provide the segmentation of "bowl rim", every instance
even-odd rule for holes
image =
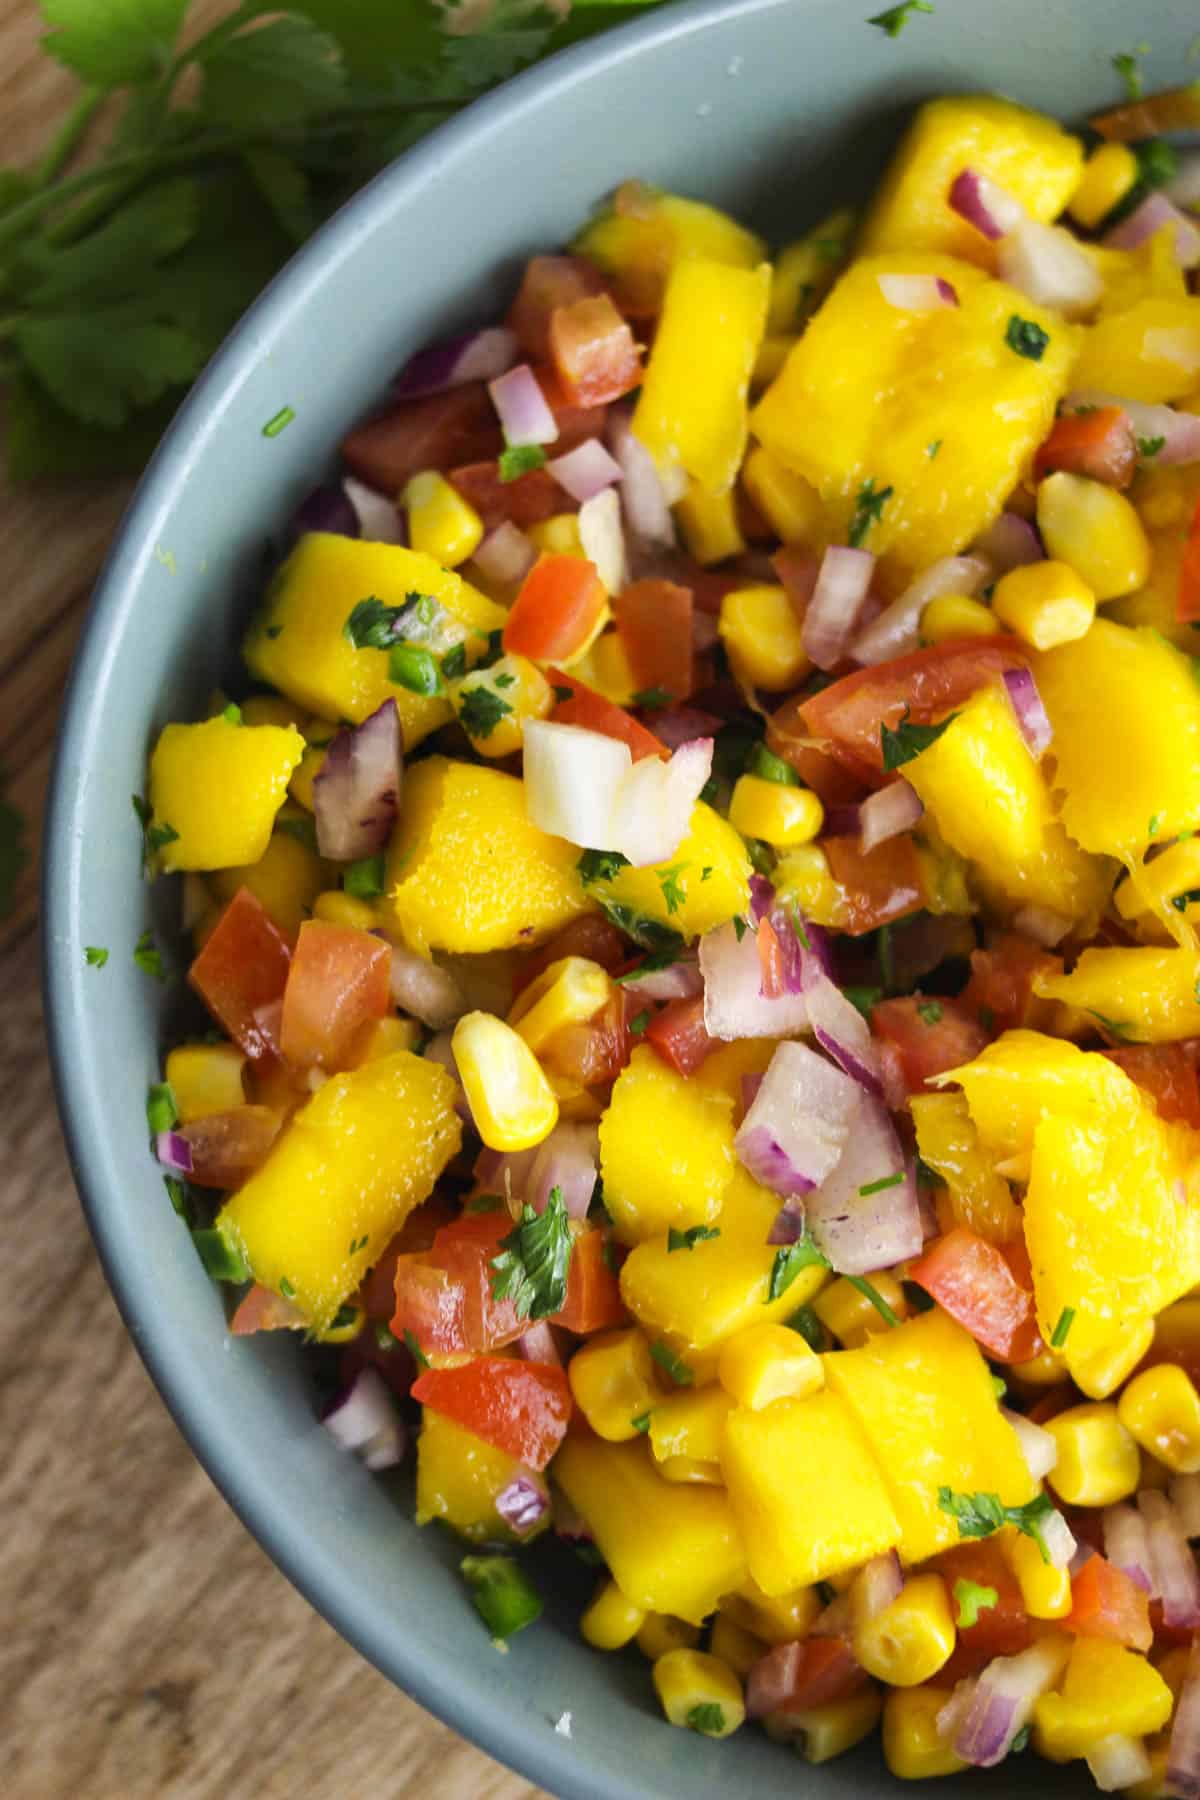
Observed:
[[[199,1403],[198,1376],[188,1379],[166,1323],[144,1312],[146,1280],[138,1267],[119,1258],[105,1217],[109,1177],[93,1126],[104,1115],[72,1021],[84,1010],[84,964],[66,955],[84,884],[81,855],[85,793],[72,778],[98,735],[114,664],[119,624],[134,606],[145,564],[213,431],[270,341],[284,334],[305,310],[306,296],[352,257],[361,235],[385,230],[412,192],[457,160],[486,152],[491,133],[528,105],[546,101],[610,72],[646,51],[693,38],[732,20],[788,10],[804,0],[679,0],[557,53],[503,84],[436,128],[364,186],[292,257],[238,322],[195,383],[164,434],[122,515],[93,591],[66,685],[45,811],[40,901],[43,949],[42,985],[50,1065],[71,1169],[100,1262],[122,1318],[163,1403],[215,1487],[279,1570],[346,1642],[429,1713],[511,1769],[553,1793],[563,1779],[562,1743],[553,1732],[537,1733],[484,1689],[463,1690],[453,1657],[387,1634],[384,1618],[351,1596],[331,1558],[306,1551],[280,1517],[268,1516],[227,1446],[214,1441]],[[592,1760],[571,1767],[571,1793],[580,1800],[629,1800],[630,1786],[617,1769]],[[641,1789],[645,1800],[671,1800],[652,1778]]]

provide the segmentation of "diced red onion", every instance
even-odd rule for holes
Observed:
[[[733,923],[727,923],[701,937],[699,945],[699,965],[704,984],[704,1016],[707,1035],[725,1042],[754,1037],[786,1038],[804,1030],[808,1023],[808,1008],[802,994],[794,990],[769,999],[762,994],[762,967],[755,931],[745,930],[739,942]]]
[[[426,348],[412,357],[392,386],[397,398],[414,399],[443,392],[471,381],[490,381],[511,369],[517,353],[517,341],[514,333],[506,328],[493,326],[464,335],[447,343]]]
[[[938,1734],[951,1741],[956,1755],[977,1767],[993,1767],[1006,1757],[1016,1736],[1031,1719],[1035,1702],[1055,1685],[1066,1662],[1069,1641],[1057,1636],[1044,1638],[1016,1656],[994,1658],[977,1679],[961,1683],[937,1717]]]
[[[850,1589],[846,1589],[834,1598],[815,1619],[808,1635],[814,1637],[841,1637],[849,1641],[853,1627],[853,1613]]]
[[[775,908],[776,896],[775,888],[767,878],[756,873],[751,875],[749,884],[750,892],[750,918],[755,925],[771,915]]]
[[[1044,560],[1045,552],[1035,526],[1017,512],[1003,512],[991,527],[977,538],[971,547],[972,556],[984,559],[992,575],[1001,575],[1016,567]]]
[[[544,1363],[562,1367],[562,1358],[554,1328],[544,1319],[529,1326],[516,1343],[517,1352],[525,1360]]]
[[[523,767],[525,807],[530,821],[541,830],[586,849],[614,850],[614,815],[618,794],[633,765],[629,747],[618,740],[584,728],[551,721],[528,720],[523,731],[524,762]]]
[[[1042,1536],[1051,1565],[1058,1569],[1070,1568],[1079,1547],[1062,1513],[1054,1509],[1041,1522]]]
[[[634,763],[621,782],[613,808],[612,842],[605,847],[618,849],[636,868],[669,862],[687,835],[695,805],[711,774],[714,740],[705,737],[681,745],[667,761],[649,755]]]
[[[1021,1414],[1002,1408],[1001,1412],[1016,1434],[1024,1460],[1033,1480],[1040,1481],[1055,1467],[1057,1459],[1057,1441],[1051,1433]]]
[[[1193,1638],[1184,1679],[1175,1710],[1169,1743],[1166,1774],[1168,1789],[1181,1800],[1200,1800],[1200,1639]]]
[[[832,545],[825,552],[812,596],[804,617],[801,637],[805,653],[818,668],[828,670],[844,659],[869,590],[875,566],[875,557],[867,551],[846,546]]]
[[[1200,264],[1200,228],[1179,209],[1165,193],[1157,191],[1148,195],[1137,207],[1106,234],[1102,242],[1108,247],[1126,250],[1135,249],[1146,242],[1165,226],[1174,226],[1175,259],[1179,267],[1190,270]]]
[[[1167,1626],[1194,1629],[1200,1625],[1200,1575],[1179,1514],[1167,1496],[1155,1490],[1147,1489],[1137,1494],[1138,1509],[1146,1525],[1152,1579],[1161,1596],[1164,1621]]]
[[[551,1190],[559,1187],[567,1214],[577,1220],[585,1220],[595,1187],[599,1152],[597,1127],[591,1123],[564,1121],[559,1123],[538,1148],[524,1191],[524,1199],[539,1213],[545,1212]]]
[[[974,595],[992,575],[990,565],[979,556],[968,555],[941,559],[922,572],[851,644],[850,654],[858,663],[873,665],[891,660],[918,647],[920,616],[931,600],[946,594]]]
[[[172,1130],[165,1130],[158,1133],[155,1140],[155,1152],[158,1162],[163,1166],[183,1176],[191,1175],[193,1168],[193,1159],[191,1147],[186,1137]]]
[[[805,1650],[804,1640],[792,1640],[775,1645],[760,1656],[750,1670],[746,1685],[745,1698],[747,1716],[753,1719],[766,1719],[770,1728],[772,1715],[794,1704],[793,1698],[801,1681]],[[795,1720],[796,1731],[802,1730],[803,1720]],[[827,1633],[831,1636],[842,1633]]]
[[[886,301],[897,310],[922,313],[960,305],[957,292],[948,280],[933,275],[885,273],[878,276],[878,285]]]
[[[388,499],[354,477],[348,476],[343,480],[342,488],[357,517],[359,531],[349,535],[360,535],[365,541],[394,544],[404,544],[406,540],[404,521],[397,507]]]
[[[488,382],[488,390],[501,424],[506,444],[511,447],[552,443],[559,437],[559,427],[530,365],[522,363]]]
[[[406,1437],[403,1422],[394,1410],[389,1389],[376,1369],[368,1367],[361,1370],[335,1400],[322,1417],[322,1423],[342,1449],[356,1453],[369,1470],[376,1471],[395,1466],[403,1459]]]
[[[1069,318],[1078,318],[1095,308],[1103,293],[1103,280],[1084,248],[1066,229],[1028,219],[1000,242],[997,251],[997,272],[1004,281],[1037,304],[1057,309]]]
[[[874,1557],[863,1566],[855,1577],[850,1590],[851,1598],[850,1604],[855,1619],[865,1623],[874,1619],[900,1595],[903,1587],[903,1577],[897,1553],[893,1550]]]
[[[619,593],[627,584],[627,560],[619,497],[611,485],[594,494],[581,505],[578,517],[578,528],[583,551],[595,566],[600,579],[609,594]]]
[[[806,1214],[802,1198],[794,1195],[784,1203],[773,1222],[766,1241],[771,1246],[779,1246],[797,1243],[803,1237],[807,1227]]]
[[[963,170],[953,182],[948,196],[950,207],[991,241],[997,241],[1016,230],[1027,218],[1026,210],[1017,199],[985,175],[968,168]]]
[[[1076,390],[1067,396],[1063,406],[1069,411],[1090,407],[1118,407],[1124,412],[1136,437],[1149,441],[1163,440],[1162,446],[1149,461],[1154,468],[1187,465],[1200,461],[1200,416],[1182,412],[1170,406],[1136,401],[1100,390]]]
[[[855,1081],[803,1044],[788,1042],[778,1045],[756,1096],[735,1137],[735,1154],[752,1175],[783,1198],[806,1195],[829,1176],[844,1154],[850,1125],[856,1114],[862,1091]]]
[[[549,472],[572,498],[582,504],[622,479],[622,469],[600,440],[594,437],[585,440],[564,455],[552,460],[546,465]]]
[[[1014,915],[1013,924],[1016,930],[1048,949],[1052,949],[1066,937],[1072,928],[1072,921],[1046,907],[1032,905],[1021,909]]]
[[[680,706],[656,712],[647,721],[651,730],[668,749],[673,750],[694,738],[713,737],[724,721],[716,715],[695,708]],[[702,613],[695,617],[705,618]]]
[[[610,407],[606,427],[609,446],[622,472],[621,504],[632,536],[641,544],[675,545],[675,529],[667,493],[651,454],[632,432],[630,408],[622,406]]]
[[[505,520],[483,539],[474,554],[473,560],[485,579],[503,586],[515,585],[522,581],[537,560],[538,550],[531,540],[510,520]]]
[[[436,1033],[424,1049],[425,1059],[440,1064],[452,1077],[456,1085],[454,1108],[460,1119],[469,1126],[473,1126],[473,1118],[452,1050],[452,1034],[448,1029]]]
[[[357,538],[360,534],[360,524],[358,512],[346,492],[344,485],[322,484],[309,492],[294,513],[287,533],[289,543],[293,543],[306,533],[316,532]]]
[[[1004,672],[1003,680],[1023,736],[1032,754],[1039,759],[1045,752],[1053,739],[1053,729],[1031,671],[1025,667]]]
[[[885,1104],[856,1083],[858,1105],[846,1122],[847,1135],[841,1157],[806,1202],[810,1231],[833,1267],[840,1274],[866,1274],[892,1266],[920,1252],[924,1238],[914,1179]],[[899,1174],[900,1180],[879,1189],[874,1184]]]
[[[389,698],[358,727],[344,728],[334,736],[313,784],[313,802],[318,850],[322,856],[339,861],[351,861],[374,855],[386,846],[397,816],[402,770],[402,736],[397,702]]]
[[[1105,1558],[1115,1567],[1119,1569],[1152,1598],[1157,1597],[1153,1576],[1146,1521],[1132,1505],[1118,1504],[1106,1508],[1101,1516]]]
[[[818,1043],[846,1073],[869,1093],[882,1096],[882,1072],[880,1058],[871,1038],[870,1027],[859,1011],[817,963],[815,958],[805,958],[803,968],[802,991],[808,1008],[809,1024]]]
[[[910,829],[920,820],[924,811],[923,802],[908,782],[901,778],[868,796],[858,807],[860,846],[865,855],[878,845]]]
[[[507,1202],[520,1202],[524,1200],[533,1165],[538,1153],[537,1147],[517,1152],[498,1152],[485,1147],[476,1158],[473,1171],[476,1182],[483,1191],[499,1195]],[[425,1050],[427,1059],[432,1052],[432,1045]],[[439,1034],[438,1044],[444,1036],[447,1040],[450,1034]]]
[[[1101,1791],[1114,1792],[1125,1789],[1150,1778],[1152,1774],[1152,1764],[1141,1740],[1124,1734],[1113,1733],[1100,1740],[1086,1753],[1085,1761],[1096,1785]]]
[[[664,968],[651,970],[643,975],[634,974],[621,980],[621,985],[626,993],[655,1001],[665,1001],[695,997],[704,991],[704,980],[697,961],[682,958]]]
[[[519,1537],[526,1536],[542,1522],[549,1509],[549,1497],[546,1489],[527,1476],[518,1474],[498,1495],[495,1502],[496,1511]]]
[[[1174,1475],[1169,1484],[1169,1495],[1176,1508],[1182,1527],[1189,1539],[1200,1538],[1200,1474]]]
[[[466,998],[453,974],[416,952],[393,944],[390,980],[391,996],[397,1007],[436,1031],[451,1026],[469,1010]]]

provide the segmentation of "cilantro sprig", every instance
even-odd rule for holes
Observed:
[[[1050,1554],[1043,1535],[1042,1522],[1055,1510],[1050,1497],[1043,1493],[1021,1506],[1005,1506],[997,1494],[984,1492],[962,1493],[943,1485],[938,1492],[938,1506],[957,1521],[960,1538],[986,1538],[1009,1524],[1036,1543],[1046,1564],[1050,1563]]]
[[[909,709],[905,707],[901,720],[893,731],[885,723],[880,725],[880,737],[884,771],[890,772],[896,770],[922,753],[937,741],[957,716],[952,714],[938,724],[922,725],[909,722]]]
[[[561,1310],[565,1302],[569,1269],[574,1242],[561,1189],[556,1186],[550,1192],[545,1211],[540,1215],[527,1202],[515,1227],[500,1243],[500,1254],[492,1260],[492,1298],[497,1301],[510,1299],[519,1318],[543,1319]]]

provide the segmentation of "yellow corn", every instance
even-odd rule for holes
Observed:
[[[473,670],[454,683],[449,694],[460,724],[478,753],[491,759],[512,755],[522,747],[524,722],[545,717],[554,709],[554,693],[549,683],[536,665],[520,655],[505,655],[489,668]],[[491,703],[480,704],[479,691],[485,689]],[[497,718],[498,705],[507,709]]]
[[[555,1033],[567,1024],[587,1022],[607,1002],[613,990],[608,974],[600,965],[584,958],[571,956],[552,963],[519,995],[509,1014],[509,1022],[536,1056],[540,1054]]]
[[[1117,1407],[1107,1402],[1094,1402],[1071,1408],[1048,1421],[1045,1426],[1055,1439],[1058,1453],[1056,1465],[1046,1478],[1057,1493],[1067,1504],[1100,1507],[1111,1505],[1137,1491],[1140,1465],[1137,1445],[1119,1418]]]
[[[636,1422],[644,1419],[659,1399],[648,1344],[639,1329],[613,1331],[589,1338],[568,1364],[568,1377],[573,1397],[594,1432],[609,1442],[622,1442],[636,1437],[646,1426]]]
[[[1066,1568],[1058,1568],[1046,1563],[1036,1542],[1028,1536],[1018,1533],[1006,1547],[1009,1561],[1019,1586],[1026,1612],[1033,1618],[1052,1620],[1066,1617],[1072,1611],[1072,1595],[1070,1574]]]
[[[1045,651],[1083,636],[1095,620],[1096,596],[1071,565],[1049,559],[1009,570],[997,583],[992,602],[995,617],[1034,648]]]
[[[1123,918],[1133,920],[1154,912],[1160,915],[1177,896],[1188,894],[1200,886],[1200,838],[1187,838],[1171,844],[1159,854],[1138,869],[1136,884],[1127,875],[1116,888],[1114,896],[1116,907]]]
[[[777,849],[806,845],[817,837],[824,823],[824,809],[818,796],[807,788],[786,785],[751,774],[743,774],[735,784],[729,812],[730,823],[746,837],[761,839]]]
[[[647,1659],[653,1662],[666,1655],[676,1651],[693,1649],[700,1641],[700,1628],[675,1616],[650,1612],[639,1629],[636,1638],[638,1648]]]
[[[794,344],[798,341],[796,336],[791,334],[773,334],[764,337],[759,347],[751,377],[751,391],[758,392],[771,384],[781,370]]]
[[[923,609],[920,620],[920,637],[929,644],[1000,634],[1003,628],[992,611],[984,602],[964,594],[946,594],[931,600]]]
[[[784,904],[797,903],[803,915],[817,923],[831,925],[838,922],[841,892],[831,872],[824,852],[818,844],[812,843],[787,852],[779,859],[774,876],[777,893]]]
[[[487,1148],[503,1151],[518,1151],[542,1143],[558,1121],[558,1103],[544,1073],[527,1044],[507,1023],[483,1011],[471,1012],[460,1019],[453,1033],[452,1050],[476,1129]]]
[[[800,1399],[824,1385],[824,1369],[821,1360],[799,1333],[780,1325],[768,1323],[752,1326],[732,1336],[721,1349],[717,1375],[724,1391],[740,1404],[756,1411],[782,1398]]]
[[[937,1716],[952,1696],[951,1687],[923,1686],[889,1691],[884,1699],[882,1724],[882,1749],[890,1772],[899,1779],[917,1780],[959,1773],[968,1766],[937,1731]]]
[[[303,730],[305,714],[290,701],[278,695],[254,695],[241,703],[240,708],[243,724],[250,726],[272,725],[281,727],[294,726]]]
[[[882,1696],[876,1687],[866,1686],[849,1697],[804,1711],[769,1716],[763,1721],[767,1734],[778,1741],[789,1742],[811,1764],[823,1763],[847,1752],[871,1733],[879,1722],[883,1704]]]
[[[871,1302],[844,1278],[839,1278],[823,1289],[811,1303],[821,1321],[844,1348],[860,1347],[869,1336],[890,1328]],[[901,1320],[908,1315],[909,1307],[899,1282],[890,1274],[878,1273],[871,1277],[872,1285]]]
[[[1084,1356],[1072,1356],[1069,1340],[1063,1353],[1072,1380],[1088,1398],[1095,1400],[1106,1399],[1118,1389],[1143,1359],[1154,1339],[1154,1320],[1147,1319],[1123,1327],[1103,1349]]]
[[[365,931],[372,931],[379,922],[375,907],[364,899],[340,890],[327,890],[317,895],[313,905],[313,916],[322,921]]]
[[[415,1053],[423,1035],[422,1027],[413,1019],[390,1016],[369,1022],[356,1036],[349,1066],[355,1068],[403,1050]]]
[[[798,684],[810,665],[803,648],[801,624],[782,586],[760,585],[730,591],[721,601],[718,629],[736,677],[747,685],[761,687],[771,692],[782,692]]]
[[[1139,166],[1134,155],[1127,145],[1119,143],[1102,143],[1088,158],[1076,189],[1067,209],[1071,217],[1086,230],[1094,230],[1125,196],[1139,179]]]
[[[711,1627],[710,1640],[710,1653],[729,1666],[744,1681],[768,1647],[765,1642],[722,1610],[717,1615]]]
[[[689,1649],[675,1649],[654,1660],[653,1679],[665,1716],[673,1725],[693,1729],[705,1735],[720,1738],[730,1736],[745,1720],[745,1708],[741,1684],[733,1670],[714,1656]]]
[[[1114,487],[1070,473],[1056,472],[1041,482],[1037,490],[1037,524],[1051,558],[1071,565],[1100,603],[1144,587],[1150,569],[1150,547],[1142,524],[1131,502]]]
[[[689,554],[704,567],[742,553],[746,547],[738,518],[736,487],[721,494],[710,493],[692,478],[683,497],[672,509]]]
[[[824,1605],[816,1586],[801,1586],[770,1597],[749,1576],[737,1593],[726,1596],[721,1602],[721,1613],[758,1638],[771,1645],[799,1640],[807,1635]]]
[[[646,1612],[627,1598],[612,1579],[605,1579],[600,1584],[580,1619],[580,1631],[586,1642],[598,1650],[614,1651],[622,1648],[634,1639],[646,1620]]]
[[[525,534],[544,554],[569,554],[583,556],[584,552],[579,529],[577,513],[561,513],[526,527]]]
[[[650,1419],[649,1434],[652,1453],[657,1461],[664,1464],[670,1459],[683,1459],[702,1464],[717,1464],[719,1460],[723,1427],[733,1405],[729,1397],[720,1387],[712,1385],[657,1399]]]
[[[402,493],[402,504],[407,511],[410,546],[413,550],[429,555],[444,567],[454,568],[469,559],[482,540],[484,533],[483,521],[475,510],[441,474],[435,471],[424,471],[411,476]]]
[[[914,1687],[930,1679],[946,1664],[956,1645],[956,1627],[942,1576],[934,1573],[909,1577],[899,1595],[872,1618],[855,1625],[853,1636],[854,1654],[867,1673],[894,1687]]]
[[[1177,1474],[1200,1473],[1200,1395],[1185,1370],[1175,1365],[1163,1364],[1143,1371],[1128,1383],[1116,1407],[1121,1422],[1142,1449]]]
[[[623,640],[618,631],[606,631],[591,644],[585,655],[572,663],[573,672],[579,680],[619,705],[629,706],[638,688]]]
[[[723,1478],[719,1461],[701,1460],[684,1456],[670,1456],[658,1463],[658,1471],[664,1480],[679,1484],[691,1484],[698,1483],[716,1486],[723,1486]]]
[[[325,746],[310,745],[305,750],[290,778],[288,790],[290,798],[310,814],[314,811],[313,784],[323,765],[327,751]]]
[[[804,477],[790,470],[769,451],[759,445],[750,451],[743,467],[742,480],[749,498],[783,543],[805,543],[817,538],[823,519],[822,503],[816,488]]]
[[[1035,1357],[1025,1362],[1011,1366],[1011,1374],[1018,1383],[1037,1388],[1054,1386],[1063,1382],[1067,1375],[1066,1363],[1060,1353],[1046,1347]]]
[[[186,1125],[199,1118],[231,1110],[246,1103],[242,1077],[246,1061],[244,1054],[232,1043],[186,1044],[171,1051],[166,1059],[165,1078],[172,1089],[181,1121]]]

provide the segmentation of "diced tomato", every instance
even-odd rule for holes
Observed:
[[[461,1366],[424,1370],[412,1386],[412,1396],[537,1471],[545,1468],[565,1435],[573,1404],[565,1372],[550,1365],[502,1357],[481,1356]]]
[[[594,632],[607,604],[607,595],[592,561],[570,554],[542,555],[526,577],[504,625],[503,640],[504,650],[544,662],[568,658],[582,650]]]
[[[910,837],[906,834],[885,841],[864,854],[856,837],[828,837],[820,843],[841,893],[840,928],[855,937],[918,910],[926,900],[920,859]]]
[[[1018,1028],[1036,1028],[1043,1017],[1047,1005],[1032,993],[1035,976],[1062,974],[1063,961],[1032,941],[1015,933],[1004,933],[987,949],[973,951],[970,956],[971,978],[959,998],[963,1007],[995,1034]]]
[[[516,334],[520,347],[531,360],[541,361],[550,355],[550,321],[555,309],[604,293],[604,281],[597,267],[586,259],[569,255],[540,255],[529,259],[507,319],[508,327]]]
[[[677,700],[687,699],[693,684],[693,591],[665,579],[649,578],[634,582],[614,598],[613,606],[618,632],[626,652],[637,690],[661,689]]]
[[[1133,430],[1128,417],[1121,407],[1109,406],[1085,412],[1067,413],[1057,418],[1050,433],[1035,454],[1034,471],[1037,480],[1055,471],[1067,471],[1121,488],[1130,485],[1137,463],[1137,451]]]
[[[655,755],[665,758],[670,754],[664,744],[626,710],[588,687],[561,669],[553,668],[547,674],[552,686],[571,688],[571,697],[558,703],[550,717],[557,722],[573,724],[617,739],[627,744],[635,762],[646,756]]]
[[[571,395],[552,362],[538,364],[534,372],[558,429],[558,436],[546,450],[550,458],[562,455],[588,438],[603,436],[607,418],[608,406],[583,404]],[[570,510],[575,510],[577,503],[569,499]]]
[[[702,994],[689,998],[673,1000],[655,1014],[646,1030],[645,1039],[670,1067],[683,1076],[691,1075],[717,1046],[717,1041],[710,1037],[704,1025],[704,999]]]
[[[573,920],[538,949],[531,952],[517,965],[513,975],[513,999],[552,963],[571,956],[582,957],[599,964],[612,975],[622,969],[629,959],[629,943],[617,927],[598,913],[589,913]]]
[[[463,1281],[450,1278],[444,1269],[434,1266],[422,1256],[402,1255],[395,1262],[395,1309],[390,1321],[390,1330],[400,1339],[409,1331],[421,1351],[444,1353],[459,1352],[467,1348],[465,1326],[466,1297]]]
[[[1182,1043],[1148,1045],[1138,1044],[1101,1052],[1121,1067],[1137,1085],[1150,1095],[1161,1119],[1200,1128],[1200,1086],[1194,1061]]]
[[[250,890],[242,887],[228,904],[189,970],[188,981],[229,1036],[252,1058],[269,1059],[278,1056],[278,1040],[263,1012],[281,1001],[287,981],[291,955],[286,939]]]
[[[390,981],[391,949],[385,942],[360,929],[311,918],[301,925],[283,999],[280,1041],[283,1058],[297,1068],[320,1066],[330,1069],[343,1065],[363,1024],[385,1017],[391,1009]]]
[[[766,739],[768,748],[786,761],[795,769],[803,784],[815,791],[826,808],[855,804],[863,797],[863,783],[835,759],[806,740],[798,739],[789,732],[788,719],[796,720],[801,702],[791,699],[768,721]]]
[[[551,1317],[551,1322],[581,1336],[626,1323],[627,1313],[621,1297],[616,1269],[616,1248],[606,1229],[590,1228],[575,1237],[568,1269],[567,1293],[563,1308]]]
[[[909,1267],[911,1279],[920,1285],[979,1342],[988,1355],[1002,1361],[1023,1362],[1033,1357],[1038,1337],[1032,1291],[1021,1286],[1000,1250],[964,1227],[958,1227],[927,1245],[921,1257]]]
[[[1014,639],[1001,637],[939,644],[877,666],[863,668],[836,681],[798,706],[798,725],[864,782],[878,787],[882,776],[881,726],[897,727],[907,707],[912,724],[930,724],[959,705],[982,686],[1001,680],[1006,671],[1029,665],[1029,652]]]
[[[641,358],[630,327],[607,293],[579,299],[553,309],[549,325],[550,356],[569,397],[579,404],[590,406],[610,404],[638,386],[642,379]]]
[[[514,1341],[524,1331],[524,1322],[510,1299],[496,1300],[492,1292],[495,1275],[491,1261],[501,1253],[500,1241],[512,1231],[513,1221],[504,1207],[484,1213],[466,1213],[438,1232],[425,1259],[463,1288],[462,1341],[458,1347],[475,1352],[487,1352]]]
[[[280,1329],[307,1329],[308,1321],[302,1311],[291,1301],[260,1284],[254,1284],[239,1303],[230,1321],[230,1333],[235,1336],[253,1335],[258,1332]]]
[[[559,513],[577,510],[577,506],[544,467],[532,470],[508,482],[501,481],[498,462],[493,459],[450,469],[448,478],[452,486],[479,514],[487,533],[508,520],[523,529],[542,522]]]
[[[746,1688],[747,1713],[753,1718],[805,1711],[847,1698],[863,1686],[867,1678],[846,1642],[839,1637],[811,1637],[779,1644],[768,1651],[752,1666]]]
[[[395,495],[413,474],[430,469],[442,469],[498,458],[504,444],[500,424],[484,383],[472,381],[440,394],[402,403],[353,429],[342,442],[342,453],[353,474],[387,495]]]
[[[955,1582],[959,1579],[996,1590],[997,1605],[980,1609],[975,1625],[958,1628],[956,1651],[939,1674],[939,1684],[952,1685],[957,1681],[980,1671],[993,1657],[1017,1654],[1032,1642],[1033,1631],[1023,1603],[1019,1585],[1000,1546],[991,1539],[962,1543],[941,1554],[935,1565],[944,1580],[953,1603]],[[953,1609],[957,1621],[958,1607]]]
[[[1192,521],[1189,536],[1180,565],[1177,607],[1177,618],[1180,623],[1200,621],[1200,502],[1198,502]]]
[[[1149,1596],[1122,1570],[1109,1563],[1103,1555],[1097,1554],[1090,1557],[1072,1580],[1072,1610],[1063,1623],[1064,1629],[1077,1635],[1108,1639],[1144,1653],[1150,1649],[1153,1640]]]
[[[188,1179],[198,1186],[217,1189],[235,1189],[249,1178],[265,1159],[281,1127],[281,1115],[275,1110],[259,1105],[244,1105],[225,1112],[206,1115],[176,1129],[189,1145],[192,1157],[192,1167]]]
[[[958,1000],[917,994],[882,1001],[872,1008],[872,1030],[879,1039],[894,1047],[907,1093],[925,1093],[927,1079],[971,1061],[984,1049],[989,1037],[975,1014]]]
[[[761,990],[763,997],[770,999],[779,997],[785,992],[785,974],[783,952],[778,936],[769,918],[765,917],[759,921],[756,935],[761,974]]]
[[[369,1319],[388,1320],[395,1309],[395,1274],[397,1261],[402,1256],[418,1255],[431,1249],[438,1230],[454,1222],[460,1210],[448,1199],[436,1195],[412,1211],[399,1232],[395,1234],[364,1281],[359,1298]]]
[[[547,1073],[588,1088],[605,1087],[611,1084],[629,1059],[631,1045],[628,1023],[627,996],[616,991],[589,1021],[569,1023],[559,1028],[544,1046],[540,1058]]]

